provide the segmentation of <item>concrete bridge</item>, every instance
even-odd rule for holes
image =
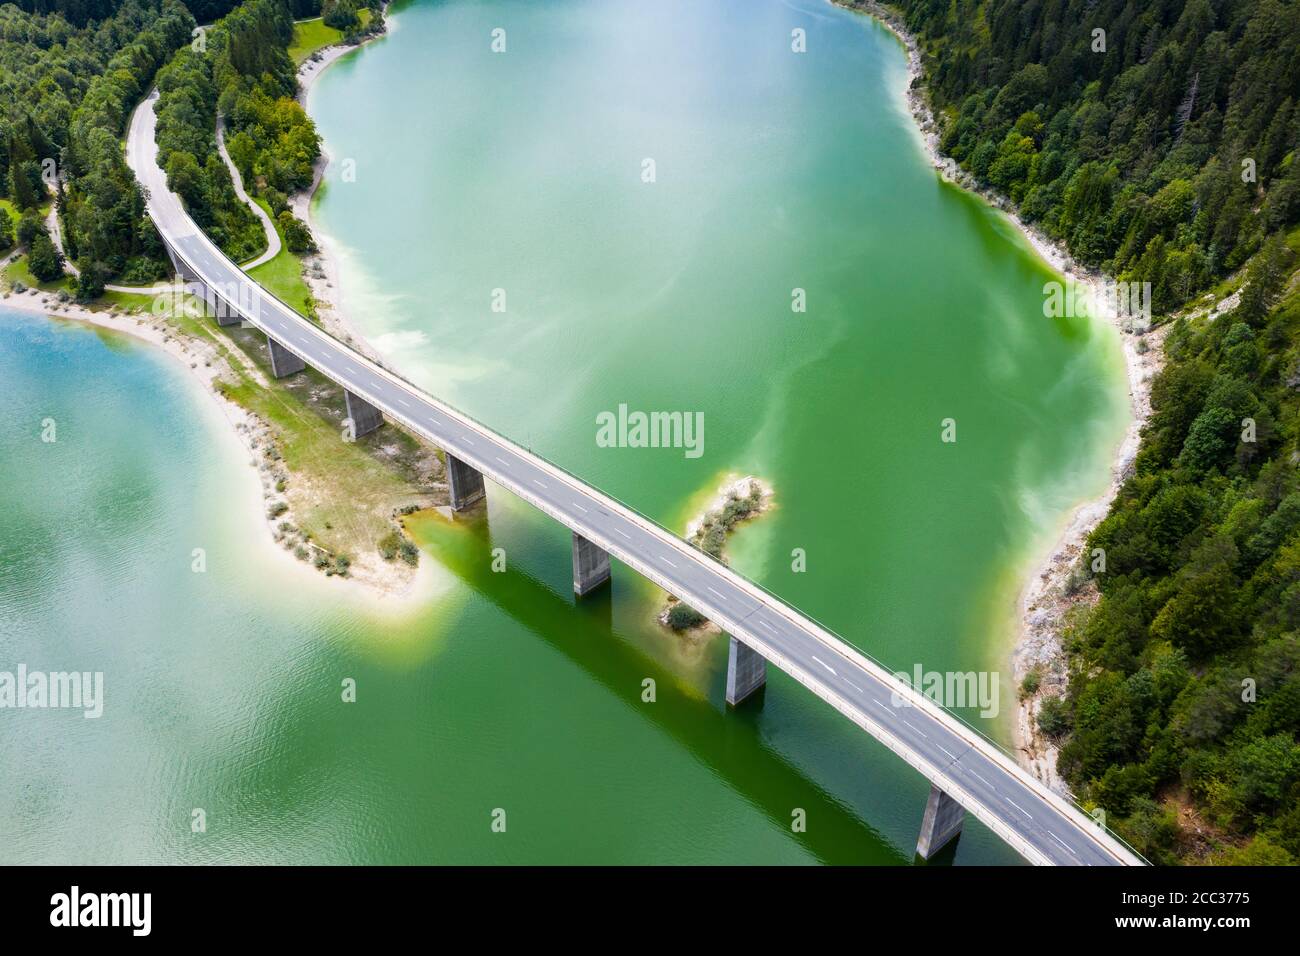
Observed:
[[[485,478],[530,503],[571,530],[574,591],[580,597],[605,584],[611,576],[611,556],[700,611],[729,634],[726,701],[736,707],[765,685],[767,664],[777,666],[897,754],[932,783],[922,820],[916,853],[927,860],[959,834],[968,811],[1032,863],[1043,865],[1137,865],[1144,861],[1081,810],[1040,784],[997,746],[808,617],[633,510],[389,372],[331,336],[262,289],[223,254],[189,218],[156,162],[154,92],[134,111],[127,139],[128,162],[149,195],[148,210],[180,275],[197,287],[225,325],[246,322],[266,333],[274,376],[283,378],[310,365],[344,387],[348,417],[357,438],[380,427],[386,417],[444,450],[453,511],[469,508],[486,495]]]

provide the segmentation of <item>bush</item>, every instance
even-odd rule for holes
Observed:
[[[295,254],[302,254],[315,251],[317,247],[309,229],[305,224],[286,209],[278,215],[277,220],[279,226],[284,235],[286,247]]]
[[[384,560],[390,561],[395,559],[401,547],[402,540],[400,534],[395,530],[390,532],[377,542],[377,548]]]
[[[1070,730],[1070,723],[1063,699],[1056,697],[1049,697],[1042,702],[1037,719],[1039,729],[1045,736],[1055,739],[1060,738]]]
[[[700,626],[707,622],[707,618],[693,608],[681,602],[677,602],[668,610],[667,621],[669,627],[676,631],[680,631]]]

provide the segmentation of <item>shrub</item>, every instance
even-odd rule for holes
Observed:
[[[668,626],[677,632],[699,626],[707,622],[707,618],[693,608],[679,601],[669,609],[667,616]]]
[[[1069,731],[1070,725],[1063,698],[1052,697],[1043,701],[1037,719],[1039,729],[1046,736],[1050,738],[1059,738]]]

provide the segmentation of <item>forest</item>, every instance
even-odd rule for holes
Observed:
[[[233,260],[243,261],[256,255],[265,245],[259,221],[236,196],[230,174],[217,153],[215,131],[218,114],[222,119],[227,150],[250,194],[264,201],[280,226],[291,251],[302,253],[315,247],[307,226],[288,210],[288,196],[311,185],[321,145],[313,122],[297,101],[296,67],[286,52],[293,37],[294,5],[283,0],[249,0],[207,29],[205,50],[183,47],[159,74],[158,138],[159,158],[172,189],[181,196],[189,212]],[[347,40],[383,26],[378,4],[364,29],[355,5],[326,0],[325,22],[335,19]]]
[[[208,29],[204,50],[184,46],[158,74],[157,140],[160,164],[166,172],[169,186],[181,197],[191,215],[234,261],[247,261],[266,246],[260,221],[236,195],[230,173],[217,152],[216,127],[218,112],[225,118],[228,150],[250,192],[268,199],[277,217],[286,207],[286,194],[311,183],[313,165],[319,154],[319,141],[314,125],[294,99],[296,88],[295,69],[286,51],[292,37],[293,21],[289,6],[279,0],[250,0]]]
[[[1291,161],[1300,125],[1300,6],[1278,0],[1053,0],[908,0],[900,5],[908,25],[924,42],[928,91],[945,124],[941,150],[1016,202],[1023,217],[1067,245],[1074,258],[1126,282],[1150,282],[1156,310],[1167,311],[1241,266],[1260,248],[1267,236],[1293,222],[1300,211],[1300,166]]]
[[[1085,805],[1103,809],[1114,828],[1154,862],[1295,863],[1300,861],[1300,300],[1296,271],[1300,256],[1300,3],[1291,0],[902,0],[896,7],[922,46],[926,90],[942,128],[941,148],[980,181],[1010,197],[1021,216],[1064,244],[1078,261],[1128,282],[1149,282],[1159,321],[1169,328],[1140,453],[1107,518],[1091,536],[1075,587],[1096,599],[1080,601],[1064,638],[1072,662],[1068,691],[1044,704],[1039,727],[1060,745],[1059,769]],[[296,252],[311,248],[311,235],[287,210],[287,195],[310,184],[321,146],[313,122],[296,102],[295,66],[287,54],[295,18],[320,15],[351,38],[364,29],[355,0],[190,0],[23,0],[0,8],[0,254],[21,244],[38,279],[58,278],[65,268],[45,221],[54,209],[82,301],[101,295],[105,281],[144,284],[171,273],[120,146],[130,112],[155,82],[160,90],[158,141],[168,180],[192,214],[233,259],[251,259],[265,244],[259,222],[237,197],[215,145],[219,115],[229,153],[252,195],[267,204]],[[1208,292],[1231,303],[1216,316],[1199,307]]]
[[[32,271],[41,279],[58,278],[64,268],[50,239],[40,210],[56,198],[67,252],[84,270],[83,298],[94,298],[106,277],[119,276],[129,281],[148,281],[163,275],[162,252],[156,236],[143,217],[143,195],[126,165],[120,142],[127,118],[156,71],[176,47],[189,41],[194,22],[186,7],[175,0],[126,0],[109,19],[76,28],[57,14],[29,16],[10,4],[0,7],[0,193],[21,217],[15,239],[30,249]]]
[[[1109,824],[1154,862],[1300,863],[1300,448],[1300,295],[1296,280],[1300,209],[1300,4],[1270,0],[1115,1],[907,0],[898,7],[922,48],[926,87],[942,129],[941,148],[983,183],[1007,195],[1023,217],[1066,245],[1076,260],[1129,282],[1150,282],[1155,309],[1170,326],[1139,456],[1108,516],[1091,536],[1071,587],[1096,589],[1097,601],[1080,600],[1063,640],[1071,661],[1068,691],[1044,703],[1039,728],[1060,744],[1059,770],[1085,805],[1104,809]],[[1210,291],[1237,294],[1216,317],[1195,306]]]
[[[169,276],[170,268],[155,231],[144,214],[144,197],[125,163],[121,142],[130,113],[156,81],[160,90],[159,145],[170,181],[194,216],[232,257],[241,261],[259,253],[266,243],[257,219],[235,196],[231,179],[216,150],[215,127],[218,110],[225,117],[228,148],[250,192],[268,203],[294,252],[312,248],[310,232],[287,209],[287,195],[310,184],[320,145],[313,124],[296,101],[295,69],[285,50],[292,39],[294,18],[320,15],[320,0],[257,0],[242,4],[195,0],[25,0],[0,6],[0,196],[19,220],[0,214],[0,254],[18,244],[28,251],[28,266],[37,280],[50,281],[65,275],[65,262],[45,222],[52,202],[69,264],[75,266],[77,300],[90,301],[102,294],[106,281],[138,286]],[[383,26],[377,7],[363,28],[352,0],[329,0],[327,10],[350,38]]]

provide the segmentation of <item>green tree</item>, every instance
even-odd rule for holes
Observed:
[[[63,258],[46,231],[42,230],[32,240],[28,257],[30,271],[38,279],[46,282],[53,281],[63,276]]]
[[[1236,582],[1232,570],[1225,565],[1217,565],[1208,571],[1190,575],[1181,582],[1177,591],[1157,614],[1151,626],[1151,634],[1186,651],[1191,658],[1201,660],[1225,649],[1233,639],[1236,625],[1233,613],[1236,596]]]
[[[316,247],[314,240],[306,224],[296,218],[290,211],[286,210],[279,214],[277,221],[284,236],[285,243],[289,250],[297,254],[301,254],[314,251]]]

